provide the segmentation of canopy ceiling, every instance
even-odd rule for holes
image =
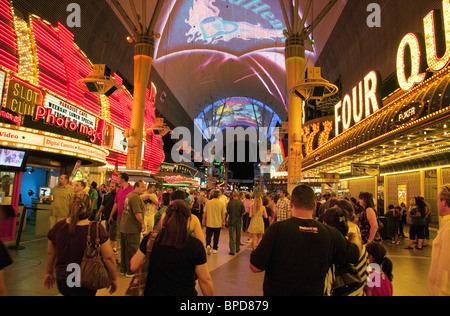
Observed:
[[[280,3],[272,0],[191,0],[175,1],[165,1],[155,27],[155,32],[162,36],[156,40],[154,66],[193,121],[209,107],[219,101],[237,97],[252,99],[270,107],[281,120],[287,120],[288,94],[286,84],[285,57],[284,53],[285,39],[283,32],[286,27]],[[307,44],[306,56],[308,65],[313,65],[319,56],[344,8],[347,0],[341,0],[336,3],[332,9],[313,32],[314,44]],[[155,10],[157,0],[117,0],[136,26],[136,19],[131,2],[135,4],[135,10],[143,25],[148,25]],[[328,0],[314,0],[305,24],[310,25],[314,19],[330,1]],[[132,35],[129,23],[124,20],[110,0],[107,1]],[[285,0],[285,4],[292,21],[293,4]],[[300,0],[300,18],[308,0]],[[144,1],[146,6],[145,14],[143,8]],[[258,126],[257,118],[253,125]]]

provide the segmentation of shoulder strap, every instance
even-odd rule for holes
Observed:
[[[88,227],[87,240],[87,244],[91,246],[97,247],[100,246],[99,230],[99,226],[100,224],[101,223],[97,222],[96,233],[95,244],[92,244],[91,241],[91,226],[93,223],[94,222],[90,222]]]
[[[96,241],[96,246],[100,246],[99,228],[99,227],[101,224],[100,222],[96,222],[97,224],[96,236],[95,243]]]
[[[91,232],[90,234],[91,230],[91,226],[92,222],[90,222],[88,227],[87,240],[87,244],[90,245],[91,245]]]
[[[150,257],[153,247],[155,241],[159,233],[159,231],[154,231],[150,233],[149,238],[147,244],[147,246],[145,258],[141,266],[141,270],[147,271],[148,269],[149,261]]]

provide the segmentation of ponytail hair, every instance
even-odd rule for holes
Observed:
[[[88,195],[84,194],[76,194],[72,199],[69,206],[69,217],[70,219],[69,232],[72,236],[75,231],[77,223],[82,220],[90,218],[91,213],[90,200]]]
[[[338,229],[344,236],[348,235],[349,228],[348,223],[348,215],[346,211],[337,207],[327,209],[322,218],[325,223],[330,226],[332,226]]]
[[[376,264],[380,265],[381,269],[391,282],[393,281],[393,264],[391,260],[387,257],[386,256],[386,251],[385,247],[381,244],[377,243],[371,243],[367,245],[366,244],[366,249],[369,255],[371,255],[374,259]]]

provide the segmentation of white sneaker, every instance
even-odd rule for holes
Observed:
[[[207,250],[207,254],[210,255],[211,253],[211,246],[208,245],[206,248]]]
[[[217,254],[217,250],[214,249],[213,252],[213,254]]]

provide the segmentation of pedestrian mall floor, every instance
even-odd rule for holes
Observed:
[[[208,255],[208,264],[215,290],[216,296],[262,296],[263,273],[257,274],[252,273],[249,268],[249,262],[251,251],[251,243],[247,243],[248,233],[243,233],[241,239],[242,246],[240,252],[234,256],[229,255],[228,239],[228,229],[221,231],[218,253]],[[60,295],[56,287],[50,290],[44,289],[43,282],[46,270],[45,265],[47,250],[47,238],[43,236],[35,236],[29,231],[23,233],[21,245],[26,248],[19,250],[9,250],[14,263],[3,271],[9,296],[53,296]],[[401,239],[400,245],[392,246],[388,240],[383,241],[394,266],[394,278],[393,282],[394,290],[394,296],[428,296],[426,285],[429,268],[431,263],[432,243],[438,231],[430,228],[431,239],[427,241],[427,246],[422,250],[415,249],[411,250],[404,249],[408,243],[409,239]],[[119,286],[117,292],[112,296],[123,296],[129,284],[131,279],[119,275],[118,280]],[[97,292],[97,296],[111,296],[106,289]],[[407,226],[404,233],[408,233]]]

